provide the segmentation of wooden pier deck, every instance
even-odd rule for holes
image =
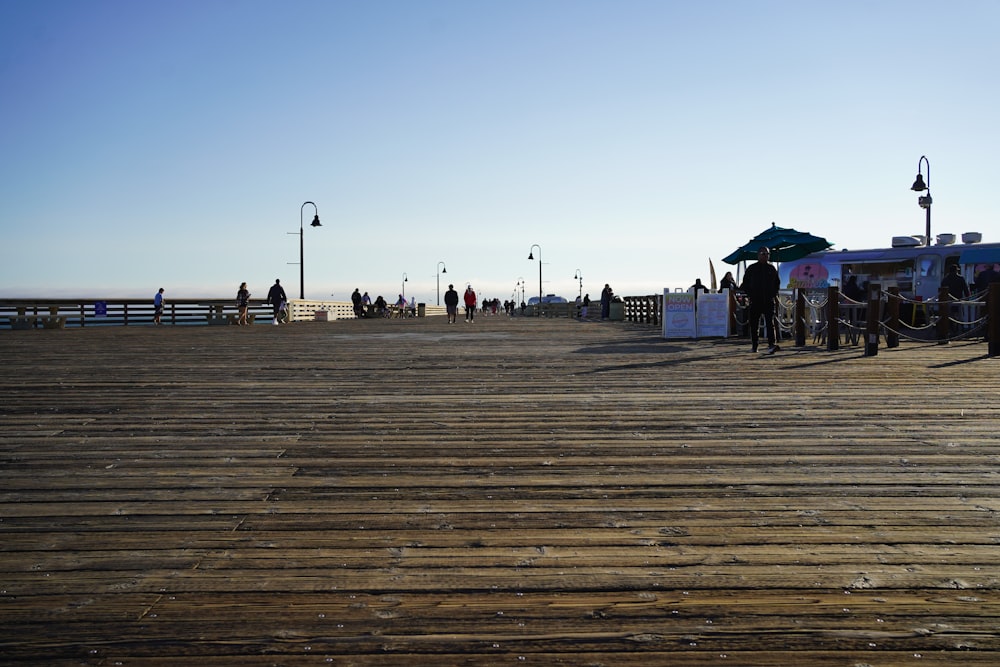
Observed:
[[[1000,665],[1000,411],[996,400],[998,365],[982,344],[907,344],[865,359],[860,348],[785,350],[772,357],[751,354],[745,341],[664,341],[655,329],[562,319],[478,318],[474,325],[429,319],[301,323],[282,327],[108,327],[0,333],[0,663],[51,665],[687,665]]]

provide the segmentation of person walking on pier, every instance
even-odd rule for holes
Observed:
[[[164,306],[164,288],[161,287],[154,296],[154,316],[153,321],[155,325],[162,325],[161,318]]]
[[[248,291],[246,282],[242,282],[237,293],[236,299],[236,303],[239,315],[238,325],[248,325],[248,317],[247,313],[249,304],[250,292]]]
[[[466,312],[466,322],[470,323],[474,322],[474,317],[477,301],[477,296],[471,285],[468,285],[464,295],[464,301]]]
[[[273,309],[273,324],[279,326],[280,322],[281,311],[286,307],[287,298],[279,279],[276,279],[274,284],[269,290],[266,302],[271,304]]]
[[[351,297],[354,313],[357,318],[361,318],[364,317],[364,309],[362,303],[362,296],[358,287],[352,293]]]
[[[459,299],[457,292],[454,288],[453,284],[449,284],[449,285],[444,298],[449,324],[454,324],[457,320],[457,310]]]
[[[775,307],[780,285],[780,281],[777,270],[770,263],[770,251],[766,246],[758,250],[758,261],[746,268],[741,288],[749,298],[748,318],[753,352],[757,352],[758,346],[760,317],[764,315],[766,335],[769,347],[768,354],[772,354],[780,349],[776,342]]]

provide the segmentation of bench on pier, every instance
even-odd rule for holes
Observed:
[[[212,307],[212,312],[206,316],[209,325],[237,325],[239,321],[239,313],[225,313],[223,305],[216,305]],[[257,313],[248,312],[247,319],[249,324],[253,324]]]
[[[39,327],[40,326],[47,329],[62,329],[66,327],[67,316],[58,314],[59,306],[51,306],[49,309],[49,315],[27,315],[25,307],[18,307],[16,316],[8,318],[12,329],[19,330],[25,330]]]

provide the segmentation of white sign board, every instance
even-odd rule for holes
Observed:
[[[728,335],[730,315],[730,303],[728,290],[715,294],[701,293],[696,300],[693,293],[672,292],[664,290],[662,322],[664,338],[726,337]]]
[[[663,338],[697,338],[697,326],[695,310],[695,299],[693,293],[673,293],[665,288],[663,302]]]
[[[702,294],[698,297],[696,305],[697,319],[697,337],[727,337],[730,316],[729,307],[730,303],[728,290],[724,290],[722,293]]]

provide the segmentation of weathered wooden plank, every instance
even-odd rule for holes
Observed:
[[[494,318],[465,329],[426,321],[313,323],[286,327],[68,330],[0,336],[4,398],[0,414],[0,655],[37,664],[145,664],[192,660],[210,665],[328,662],[339,664],[715,664],[998,664],[997,554],[1000,501],[1000,410],[982,399],[993,391],[981,345],[905,346],[866,360],[856,351],[802,350],[762,359],[729,342],[662,341],[655,331],[589,323]]]

